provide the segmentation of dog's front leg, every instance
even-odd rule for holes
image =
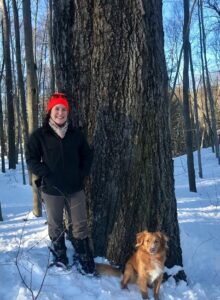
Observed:
[[[147,288],[148,277],[147,279],[145,274],[145,276],[140,276],[142,275],[138,276],[138,280],[137,282],[139,286],[141,293],[143,299],[149,299],[148,294],[148,286]]]
[[[154,298],[155,300],[159,300],[159,292],[161,283],[163,278],[163,274],[162,274],[155,280],[154,285]]]

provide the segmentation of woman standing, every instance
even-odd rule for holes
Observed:
[[[48,102],[47,109],[47,114],[43,126],[37,129],[30,137],[27,147],[26,159],[29,170],[41,179],[42,198],[46,206],[48,218],[48,231],[53,247],[53,252],[56,265],[62,264],[67,265],[68,261],[65,244],[63,222],[63,210],[66,205],[71,216],[72,225],[73,245],[84,273],[94,273],[95,266],[91,250],[89,244],[87,218],[86,203],[85,194],[83,190],[83,181],[89,174],[92,162],[92,152],[85,138],[79,129],[73,127],[68,117],[69,111],[69,105],[65,94],[56,93],[51,96]]]

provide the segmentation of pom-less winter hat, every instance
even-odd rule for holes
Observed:
[[[64,95],[66,94],[60,93],[54,93],[50,98],[48,102],[47,108],[47,112],[50,112],[52,108],[56,105],[61,104],[65,106],[68,112],[69,110],[69,104],[66,96]]]

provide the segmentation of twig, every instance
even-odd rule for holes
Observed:
[[[48,258],[47,267],[42,280],[41,284],[37,293],[35,297],[33,289],[32,287],[33,271],[34,264],[33,263],[31,267],[30,278],[30,284],[29,286],[25,279],[25,278],[23,275],[19,266],[19,256],[21,252],[21,247],[24,231],[25,226],[28,219],[27,217],[23,226],[21,235],[19,241],[18,252],[17,252],[15,264],[17,268],[19,274],[21,278],[22,282],[26,288],[30,291],[32,299],[35,300],[38,298],[42,290],[46,277],[48,270],[49,263],[50,257],[50,253],[49,251]],[[33,246],[28,250],[29,252],[33,247]],[[45,239],[45,238],[46,237],[42,238]],[[28,272],[28,269],[27,270]]]
[[[25,286],[30,292],[33,300],[35,300],[34,294],[32,289],[29,287],[24,278],[21,272],[19,265],[19,256],[21,248],[22,239],[26,222],[25,222],[23,227],[22,230],[21,236],[19,242],[18,251],[16,257],[15,266],[16,264],[17,269],[22,281]]]
[[[48,250],[49,251],[48,256],[47,267],[42,280],[40,287],[36,296],[35,299],[36,300],[40,294],[44,284],[44,282],[46,278],[47,273],[49,268],[50,255],[50,251]]]

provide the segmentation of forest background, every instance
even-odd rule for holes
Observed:
[[[1,107],[0,112],[1,148],[2,160],[4,160],[4,154],[9,155],[10,162],[9,166],[15,167],[20,140],[27,138],[27,125],[24,121],[32,118],[31,114],[25,115],[24,108],[31,112],[28,106],[32,104],[27,95],[22,95],[19,81],[22,77],[24,88],[28,95],[28,72],[26,64],[25,45],[25,16],[31,17],[32,28],[28,28],[33,38],[27,37],[27,45],[33,49],[33,60],[36,71],[37,89],[38,125],[42,124],[45,113],[45,104],[48,98],[55,89],[54,61],[52,47],[52,1],[40,0],[31,1],[26,7],[27,13],[31,12],[31,16],[25,15],[21,1],[14,1],[1,1],[1,31],[0,42],[2,46],[2,50],[8,47],[10,51],[10,62],[4,59],[4,51],[0,52],[0,64],[1,68],[0,79],[0,101]],[[219,112],[219,84],[220,54],[220,40],[219,36],[220,26],[220,5],[218,0],[207,0],[203,1],[189,1],[190,9],[190,39],[195,86],[191,76],[190,81],[190,92],[189,96],[190,106],[190,116],[192,123],[193,150],[199,146],[207,146],[214,143],[213,138],[214,133],[212,127],[214,120],[211,112],[210,97],[213,98],[217,131],[220,127]],[[184,1],[167,0],[163,2],[163,21],[166,59],[170,91],[170,115],[173,157],[186,152],[186,148],[184,136],[183,97],[183,67],[184,61],[182,56],[183,42]],[[8,23],[7,22],[9,40],[4,42],[3,33],[5,29],[3,24],[4,4],[7,13]],[[6,79],[10,75],[13,100],[7,100],[7,92]],[[9,135],[15,136],[10,138],[14,141],[15,149],[9,150]],[[196,141],[197,129],[196,116],[199,120],[199,141]],[[212,95],[208,93],[208,81],[210,82]],[[9,63],[11,75],[5,73]],[[19,62],[21,64],[20,77],[18,67]],[[18,133],[22,124],[23,132]],[[16,36],[16,30],[19,30],[19,37]],[[7,102],[13,102],[13,107],[9,108],[11,104]],[[198,102],[195,106],[195,95]],[[12,117],[7,116],[12,112]],[[4,161],[2,167],[4,173]]]
[[[147,99],[145,107],[140,96],[140,106],[128,101],[125,105],[135,106],[135,116],[144,116],[143,126],[138,118],[135,123],[129,114],[125,117],[121,103],[115,103],[121,92],[125,98],[126,88],[120,85],[116,86],[114,80],[108,91],[114,87],[116,100],[107,107],[100,109],[99,96],[105,97],[105,88],[101,92],[98,86],[90,87],[84,82],[91,78],[77,71],[83,66],[87,72],[90,51],[89,47],[79,50],[80,43],[87,46],[86,39],[90,42],[90,24],[87,18],[90,14],[91,2],[56,1],[10,1],[0,0],[1,16],[1,41],[3,50],[0,54],[0,118],[1,160],[2,172],[6,172],[5,157],[7,156],[10,169],[15,169],[20,152],[24,174],[25,147],[29,134],[42,123],[45,113],[45,105],[50,94],[64,86],[70,88],[65,90],[73,107],[73,114],[79,125],[84,126],[90,142],[98,144],[104,140],[103,148],[97,148],[96,172],[92,174],[93,181],[87,184],[88,189],[92,186],[91,199],[95,194],[99,201],[89,210],[95,212],[104,198],[111,209],[122,207],[121,211],[112,219],[104,209],[106,218],[100,223],[106,234],[108,242],[100,240],[98,247],[103,250],[99,254],[118,261],[132,250],[122,249],[121,253],[114,253],[116,239],[128,239],[127,232],[118,230],[121,226],[117,221],[123,219],[125,223],[130,219],[125,214],[132,214],[131,223],[136,212],[140,221],[131,228],[131,236],[141,228],[162,229],[168,232],[174,249],[169,261],[170,266],[182,264],[177,220],[172,221],[171,215],[176,212],[172,168],[170,158],[170,133],[172,157],[187,153],[189,191],[197,192],[196,186],[193,151],[198,150],[199,177],[203,178],[201,148],[210,146],[217,159],[216,164],[220,163],[219,154],[220,109],[219,104],[220,12],[219,1],[214,0],[174,1],[163,1],[163,10],[160,15],[162,4],[159,0],[152,4],[148,1],[135,1],[131,3],[114,2],[117,8],[121,7],[128,21],[137,26],[138,31],[132,31],[131,35],[137,34],[137,40],[132,36],[131,44],[137,42],[142,33],[141,23],[136,23],[142,16],[146,26],[146,43],[148,47],[146,52],[145,45],[140,38],[143,58],[141,65],[144,70],[145,63],[143,89],[155,96],[152,103],[150,95]],[[97,74],[107,84],[109,75],[117,70],[116,54],[113,50],[108,56],[113,66],[112,70],[108,69],[111,63],[105,65],[106,57],[101,61],[103,51],[95,41],[100,39],[99,30],[107,30],[126,46],[126,38],[122,35],[120,40],[118,31],[102,26],[102,10],[115,17],[121,17],[119,8],[114,13],[109,4],[105,6],[97,1],[94,12],[98,17],[92,26],[97,26],[97,36],[94,34],[94,50],[91,56],[94,68],[90,75]],[[154,60],[154,50],[158,59],[163,51],[163,32],[165,42],[164,46],[167,74],[162,60],[152,64],[152,70],[148,68]],[[76,22],[72,24],[70,18],[77,9],[82,11],[84,19],[79,28],[73,26],[80,23],[76,13]],[[142,87],[137,79],[137,87],[130,85],[132,102]],[[135,191],[129,190],[130,199],[126,193],[125,175],[134,185]],[[36,195],[33,210],[35,215],[41,215],[41,208]],[[114,138],[105,141],[105,133],[100,128],[112,125],[108,128]],[[132,69],[132,62],[136,67],[136,56],[129,66],[130,74],[138,79],[139,73]],[[104,164],[112,155],[118,164],[112,164],[108,174],[109,164]],[[161,124],[150,122],[151,113],[161,120]],[[78,66],[68,50],[78,54],[79,61]],[[168,82],[168,97],[163,90],[163,86],[167,76]],[[90,215],[96,225],[99,219],[101,215]],[[106,175],[108,186],[103,186],[102,174]],[[171,208],[170,214],[163,218],[168,204]],[[117,112],[110,107],[116,104],[120,107]],[[165,169],[168,173],[160,176],[160,169]],[[99,230],[98,226],[93,227],[95,237]],[[98,112],[95,117],[92,105],[96,106]],[[131,147],[131,139],[137,136],[137,140]],[[142,150],[142,145],[145,150],[142,157],[137,157]],[[93,102],[92,95],[98,96],[97,103]],[[84,90],[79,88],[78,83],[86,85]],[[99,74],[100,62],[105,66]],[[89,97],[90,103],[86,103],[84,94]],[[136,207],[138,199],[144,206]],[[156,31],[155,42],[152,29]],[[134,157],[134,161],[129,161],[129,156]],[[108,190],[114,191],[113,195],[108,194]],[[159,92],[153,88],[158,84]],[[88,25],[88,32],[82,27]],[[138,127],[137,135],[132,136]],[[158,203],[153,202],[155,195]],[[139,50],[139,43],[134,52]],[[126,53],[122,52],[122,56],[126,57]],[[145,178],[153,178],[146,182]],[[108,241],[110,231],[112,237]],[[110,94],[106,93],[107,101]],[[143,106],[143,112],[138,108]],[[116,46],[114,50],[120,52]],[[123,65],[118,66],[123,69]]]

